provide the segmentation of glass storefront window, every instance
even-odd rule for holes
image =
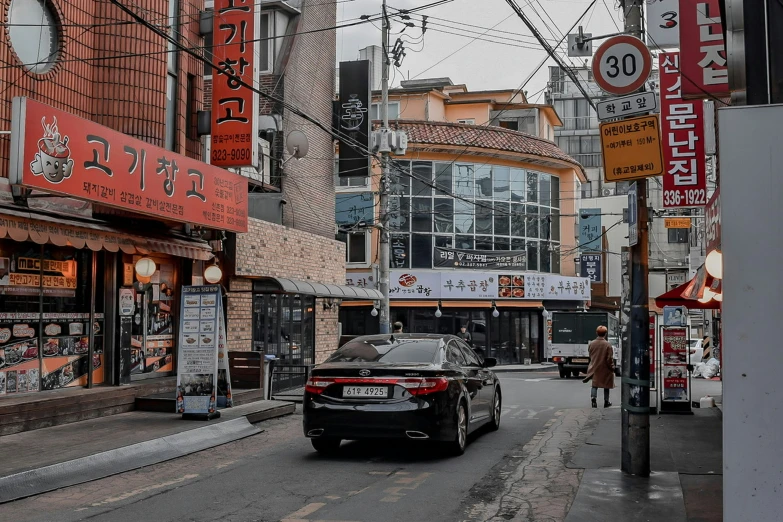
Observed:
[[[475,228],[476,234],[487,234],[491,235],[493,231],[493,209],[491,204],[483,203],[475,206],[476,219]]]
[[[457,235],[455,238],[455,248],[460,249],[474,249],[474,238],[471,236],[464,236]]]
[[[491,166],[485,165],[476,167],[475,172],[475,186],[476,184],[475,195],[476,198],[493,198],[492,170]]]
[[[432,268],[432,255],[433,251],[432,246],[432,235],[412,234],[411,247],[411,268]]]
[[[476,250],[492,250],[494,245],[492,236],[476,236],[475,241],[475,246]]]
[[[412,207],[411,211],[412,217],[412,232],[432,232],[433,217],[432,216],[432,198],[426,198],[414,197],[412,200]]]
[[[436,192],[436,196],[440,196],[452,193],[453,189],[453,178],[452,174],[453,170],[453,163],[435,163],[435,185],[444,192]]]
[[[432,192],[433,164],[431,162],[413,161],[412,172],[413,177],[412,182],[412,196],[431,196]]]
[[[526,185],[527,201],[532,202],[538,202],[538,173],[532,172],[527,172],[527,183]]]
[[[474,166],[471,164],[456,164],[454,174],[454,193],[459,196],[473,198],[474,194],[473,189],[473,172]]]
[[[496,235],[508,235],[510,232],[510,207],[508,203],[504,203],[496,202],[494,205],[494,229]]]
[[[527,269],[531,271],[539,271],[538,258],[538,241],[527,241]]]
[[[390,188],[389,190],[391,195],[409,195],[410,193],[411,182],[410,173],[410,161],[393,161],[390,176]]]
[[[454,204],[455,208],[455,229],[457,233],[470,234],[474,232],[473,214],[475,205],[461,200],[455,200]]]
[[[511,169],[507,167],[500,167],[497,166],[493,167],[494,195],[494,199],[497,201],[508,201],[510,198],[510,173]]]
[[[454,233],[454,200],[446,198],[436,198],[434,204],[434,220],[433,218],[436,233]]]
[[[453,243],[452,236],[435,236],[435,245],[439,247],[446,248],[453,248]]]
[[[540,236],[539,231],[540,227],[539,220],[539,207],[532,205],[526,205],[526,236],[530,238],[539,238]]]
[[[90,371],[94,385],[104,381],[104,329],[103,300],[105,294],[101,278],[97,284],[93,281],[93,251],[0,240],[0,395],[88,385]],[[95,256],[97,274],[103,274],[104,252]],[[92,292],[94,283],[96,297],[94,310],[92,304]],[[92,348],[93,357],[88,356]]]
[[[540,264],[539,271],[545,273],[551,273],[552,269],[551,260],[552,255],[550,242],[546,241],[540,241]]]
[[[551,206],[551,176],[547,174],[540,174],[539,197],[539,204],[545,206]]]
[[[526,186],[526,174],[524,170],[512,168],[510,171],[510,186],[511,200],[517,202],[525,202]]]

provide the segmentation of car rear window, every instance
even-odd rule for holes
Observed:
[[[385,340],[380,340],[375,342],[359,341],[349,341],[327,359],[326,362],[375,362],[398,363],[432,363],[439,348],[439,340],[400,340],[392,342]]]

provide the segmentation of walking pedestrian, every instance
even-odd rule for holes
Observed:
[[[599,326],[596,331],[597,338],[591,342],[588,349],[590,361],[586,376],[583,381],[586,383],[592,380],[591,395],[591,403],[593,408],[597,408],[597,392],[598,388],[603,388],[604,400],[604,407],[607,408],[612,405],[609,401],[610,389],[614,388],[614,365],[613,350],[611,344],[606,340],[607,330],[606,326]]]
[[[403,333],[403,326],[402,322],[398,321],[393,324],[393,333]]]

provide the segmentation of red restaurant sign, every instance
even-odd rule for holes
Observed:
[[[679,14],[681,65],[680,70],[683,76],[682,85],[682,97],[686,99],[691,98],[725,97],[730,95],[725,43],[722,28],[719,4],[719,0],[680,0]]]
[[[62,195],[75,197],[158,218],[236,232],[247,232],[247,180],[239,175],[160,148],[87,120],[30,99],[16,97],[13,101],[10,173],[11,183]]]
[[[258,166],[259,160],[258,123],[259,103],[259,94],[241,85],[237,78],[241,79],[244,83],[258,88],[259,31],[257,0],[215,0],[213,10],[213,52],[215,69],[212,82],[212,103],[211,164],[226,167]]]
[[[708,253],[714,250],[720,250],[721,244],[721,222],[720,199],[720,191],[718,187],[713,194],[705,209],[706,233],[706,252]]]
[[[688,359],[688,345],[687,332],[685,328],[664,328],[663,333],[663,386],[664,400],[683,401],[688,401],[688,375],[687,371]]]
[[[661,99],[661,126],[664,163],[663,188],[663,208],[699,207],[707,204],[707,191],[704,134],[704,108],[702,100],[683,100],[681,93],[681,79],[679,71],[680,57],[678,52],[659,54],[660,95]]]

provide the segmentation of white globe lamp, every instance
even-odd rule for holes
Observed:
[[[156,269],[156,264],[152,259],[147,257],[143,257],[136,262],[135,266],[135,270],[137,275],[142,278],[149,278],[155,273]]]
[[[204,272],[204,279],[211,284],[218,283],[222,278],[222,271],[216,263],[206,268]]]
[[[712,250],[707,256],[705,260],[705,268],[708,273],[713,277],[719,279],[723,279],[723,268],[722,253],[718,250]]]

